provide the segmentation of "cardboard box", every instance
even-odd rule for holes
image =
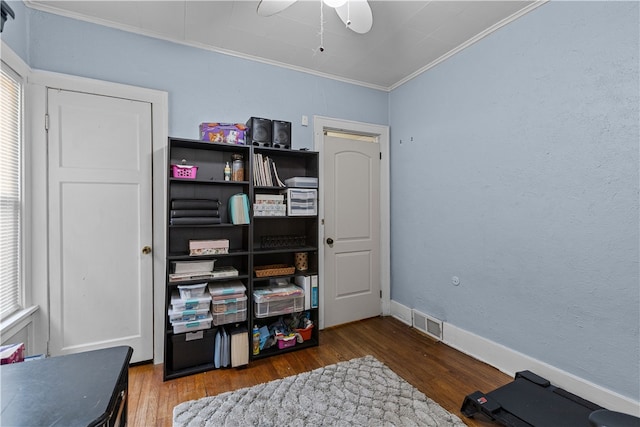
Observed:
[[[238,123],[234,124],[230,123],[217,123],[213,122],[211,123],[201,123],[199,128],[200,130],[200,139],[204,141],[226,143],[240,145],[246,145],[246,138],[247,128],[245,124]]]
[[[23,343],[1,346],[0,347],[0,364],[7,364],[23,362],[24,360],[25,347]]]

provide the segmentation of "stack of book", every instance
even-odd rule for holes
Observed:
[[[253,173],[254,185],[259,186],[264,186],[285,187],[285,184],[280,180],[275,163],[272,159],[266,156],[263,157],[261,153],[254,153],[254,166]]]
[[[221,223],[219,211],[219,200],[215,199],[174,199],[171,201],[170,222],[171,225],[208,225]]]

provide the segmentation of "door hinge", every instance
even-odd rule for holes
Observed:
[[[382,159],[382,153],[380,151],[379,155],[381,161]]]
[[[382,300],[382,290],[380,290],[379,294],[380,292],[380,297]]]
[[[49,115],[47,114],[45,114],[45,130],[48,131],[49,129]]]

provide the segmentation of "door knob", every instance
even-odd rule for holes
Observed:
[[[326,242],[328,245],[332,245],[334,242],[332,238],[328,238],[327,237]]]
[[[151,253],[152,250],[150,246],[144,246],[142,249],[142,253],[146,255],[147,254]]]

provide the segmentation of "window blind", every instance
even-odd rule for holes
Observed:
[[[2,63],[0,79],[0,210],[0,318],[4,318],[21,308],[22,279],[21,262],[22,173],[21,121],[22,117],[22,85],[21,78],[9,67]]]

